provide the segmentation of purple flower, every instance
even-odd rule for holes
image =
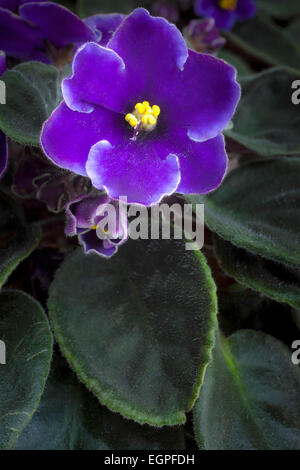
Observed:
[[[0,178],[2,177],[5,172],[7,168],[8,160],[8,143],[6,135],[0,130]],[[6,68],[6,57],[4,52],[0,50],[0,77],[5,72]],[[2,89],[1,84],[0,85],[0,94]],[[1,104],[1,99],[0,100],[0,106],[2,106],[5,104]],[[0,97],[1,98],[1,94]]]
[[[90,178],[95,188],[106,191],[111,198],[117,199],[121,196],[127,196],[128,202],[149,205],[157,203],[165,196],[177,191],[183,193],[206,193],[214,189],[222,182],[227,166],[227,159],[222,132],[229,122],[234,112],[240,96],[240,88],[236,81],[236,72],[233,67],[216,58],[189,50],[179,30],[162,18],[152,18],[145,9],[137,9],[123,21],[106,48],[94,43],[87,43],[77,53],[73,62],[73,76],[64,80],[62,88],[64,100],[45,123],[42,130],[41,143],[45,154],[58,165]]]
[[[185,36],[187,40],[193,47],[197,52],[209,53],[213,53],[222,47],[223,47],[226,42],[226,39],[220,36],[215,24],[215,20],[211,18],[200,20],[194,20],[190,21],[189,25],[185,29]]]
[[[215,19],[216,25],[219,28],[225,30],[230,30],[236,22],[248,19],[256,14],[256,9],[255,0],[196,0],[195,7],[195,12],[199,15],[206,17],[211,17]]]
[[[113,13],[111,14],[100,14],[94,15],[84,19],[84,22],[94,31],[96,35],[99,35],[98,44],[105,47],[113,35],[116,30],[120,25],[127,15],[122,14]]]
[[[119,246],[127,240],[128,236],[128,231],[127,210],[125,206],[109,199],[105,193],[97,193],[99,194],[89,195],[78,198],[69,204],[66,209],[67,217],[67,222],[65,231],[66,235],[71,236],[78,235],[79,242],[82,244],[86,253],[92,252],[105,257],[110,257],[117,252]]]
[[[46,41],[57,49],[60,49],[73,44],[77,46],[88,41],[94,41],[98,39],[98,35],[87,25],[74,14],[66,8],[55,3],[46,1],[42,2],[17,2],[22,4],[19,8],[19,17],[8,9],[0,8],[0,49],[4,50],[6,54],[20,59],[29,60],[37,60],[49,63],[50,62]]]
[[[23,198],[31,198],[34,196],[40,201],[45,203],[51,212],[58,213],[65,209],[66,205],[77,197],[85,195],[92,188],[88,179],[68,171],[63,171],[43,156],[40,151],[28,148],[25,148],[19,159],[13,161],[16,165],[12,186],[14,193]]]

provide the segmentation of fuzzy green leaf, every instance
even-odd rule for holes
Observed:
[[[215,232],[221,237],[239,247],[244,248],[258,255],[296,267],[300,267],[300,188],[299,184],[300,164],[300,157],[284,157],[259,161],[240,167],[229,174],[220,188],[211,194],[204,196],[195,196],[187,198],[192,202],[205,203],[205,222],[211,230]]]
[[[254,18],[243,22],[238,23],[231,32],[227,34],[231,42],[249,54],[260,59],[270,65],[282,65],[297,69],[300,69],[300,49],[296,43],[292,40],[284,29],[276,25],[267,18],[259,17]]]
[[[0,364],[0,450],[13,448],[20,434],[33,415],[39,403],[49,371],[52,352],[52,337],[46,315],[39,304],[32,298],[20,291],[5,290],[0,293],[0,338],[6,348],[6,364]]]
[[[46,119],[48,118],[53,110],[59,103],[61,99],[60,83],[57,70],[52,66],[37,62],[27,62],[16,66],[14,69],[7,70],[1,78],[4,82],[6,86],[6,104],[0,107],[0,129],[10,138],[22,144],[39,146],[41,128]]]
[[[296,308],[300,308],[300,267],[290,266],[285,264],[272,261],[254,254],[244,249],[235,246],[229,242],[224,240],[219,237],[215,237],[215,246],[217,258],[222,269],[230,276],[234,278],[240,283],[260,292],[265,295],[279,302],[287,303]]]
[[[17,450],[150,450],[175,450],[184,449],[184,437],[182,428],[165,428],[161,430],[146,425],[142,426],[124,419],[118,414],[110,412],[106,407],[100,405],[97,399],[82,385],[81,386],[62,359],[57,358],[54,364],[38,409],[30,422],[21,435],[15,448]]]
[[[242,89],[242,97],[233,120],[233,129],[226,131],[226,135],[259,154],[264,156],[287,155],[300,154],[300,136],[299,132],[300,122],[300,116],[299,107],[292,103],[292,97],[293,91],[292,86],[293,81],[300,79],[300,74],[284,68],[275,68],[252,76],[241,78],[240,82]]]
[[[56,338],[64,355],[79,377],[104,405],[135,421],[159,426],[185,423],[185,412],[191,409],[197,397],[213,343],[216,320],[216,301],[215,286],[203,255],[199,252],[186,251],[184,242],[176,240],[130,241],[108,262],[95,255],[87,256],[80,249],[62,264],[51,287],[48,307]]]
[[[291,353],[281,342],[270,336],[263,333],[249,330],[243,330],[232,335],[228,340],[219,337],[214,353],[213,360],[207,368],[204,385],[201,389],[199,398],[195,406],[194,425],[197,441],[200,447],[209,450],[291,450],[300,449],[300,410],[299,405],[300,369],[291,362]]]
[[[4,191],[4,190],[0,190],[0,289],[11,273],[23,259],[29,256],[39,243],[41,235],[41,231],[39,226],[35,224],[31,225],[26,225],[24,214],[20,205],[10,196]]]

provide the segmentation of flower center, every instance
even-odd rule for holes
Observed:
[[[238,0],[219,0],[219,4],[220,8],[224,9],[225,10],[234,10],[236,9]]]
[[[148,131],[152,131],[156,126],[159,114],[160,114],[160,110],[159,106],[155,105],[151,107],[148,101],[143,101],[145,102],[135,104],[134,112],[126,114],[125,119],[129,124],[137,132],[140,130]]]

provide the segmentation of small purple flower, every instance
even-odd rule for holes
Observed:
[[[65,209],[66,205],[71,201],[78,197],[87,194],[91,188],[90,181],[86,178],[75,174],[71,172],[62,170],[54,165],[37,150],[25,148],[23,153],[18,159],[14,161],[16,167],[15,169],[12,188],[15,194],[23,198],[31,198],[34,196],[40,201],[45,203],[51,212],[58,213]]]
[[[256,9],[255,0],[196,0],[195,7],[195,12],[199,15],[206,17],[211,17],[215,19],[216,25],[219,28],[225,30],[230,30],[237,21],[242,21],[253,17],[256,13]]]
[[[96,43],[86,43],[77,53],[73,62],[73,76],[64,80],[62,88],[64,100],[54,111],[42,128],[41,144],[46,155],[57,165],[90,178],[94,187],[105,191],[113,200],[125,195],[130,203],[139,203],[147,206],[158,203],[165,196],[175,192],[186,193],[206,193],[214,189],[222,182],[227,166],[227,159],[222,132],[229,122],[236,108],[240,95],[240,88],[236,81],[236,72],[233,67],[214,57],[189,50],[180,32],[163,18],[152,18],[145,9],[137,9],[122,22],[105,49]]]
[[[8,160],[8,143],[6,135],[0,130],[0,178],[2,177],[5,172],[7,168]],[[0,78],[6,69],[6,57],[4,52],[0,50]],[[2,88],[0,83],[0,93],[2,92]],[[5,104],[1,104],[1,98],[0,100],[0,106],[2,106]]]
[[[96,41],[99,37],[94,31],[74,14],[66,8],[53,2],[43,1],[41,2],[18,2],[20,5],[18,10],[19,16],[9,9],[0,7],[0,49],[4,50],[6,54],[23,60],[38,60],[46,63],[50,62],[46,41],[59,50],[72,44],[78,46],[88,41]]]
[[[127,211],[126,206],[112,200],[104,193],[84,196],[76,199],[68,204],[66,211],[67,217],[67,222],[65,232],[67,236],[72,236],[77,235],[80,243],[83,246],[86,253],[94,252],[101,256],[110,257],[117,252],[119,246],[127,240],[128,236],[128,228]]]
[[[184,33],[187,40],[193,47],[197,52],[210,53],[214,53],[224,46],[226,42],[225,38],[221,37],[215,24],[215,20],[211,18],[200,20],[192,20],[189,24],[185,29]]]
[[[111,14],[97,14],[84,19],[84,22],[94,31],[96,35],[99,35],[98,44],[105,47],[115,32],[122,22],[127,16],[123,14],[113,13]]]

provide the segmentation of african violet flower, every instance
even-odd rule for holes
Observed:
[[[105,257],[110,257],[118,251],[118,247],[126,241],[128,237],[128,225],[126,209],[114,201],[110,200],[105,193],[99,193],[78,198],[68,204],[66,211],[67,215],[67,222],[65,231],[66,235],[71,236],[78,235],[79,242],[82,244],[86,253],[93,252]]]
[[[213,53],[219,50],[226,42],[225,38],[221,37],[216,27],[214,18],[208,18],[201,20],[192,20],[185,29],[184,34],[186,39],[191,46],[198,52],[209,53]]]
[[[227,166],[227,159],[222,132],[229,122],[234,112],[240,96],[240,88],[235,80],[236,72],[231,66],[216,58],[189,50],[179,30],[162,18],[152,18],[145,9],[137,9],[122,22],[105,49],[96,43],[87,43],[78,50],[73,62],[73,75],[64,80],[62,88],[64,100],[45,123],[42,130],[41,143],[45,154],[58,165],[90,178],[94,187],[106,191],[111,198],[117,199],[121,196],[127,196],[128,202],[149,205],[157,203],[165,196],[177,191],[183,193],[206,193],[214,189],[222,182]]]
[[[15,194],[23,198],[30,198],[35,197],[46,204],[49,210],[55,213],[61,212],[71,200],[84,195],[92,188],[88,179],[68,171],[63,171],[43,156],[39,150],[25,147],[19,158],[14,160],[15,168],[12,188]]]
[[[211,17],[215,19],[216,25],[219,28],[225,30],[230,30],[237,21],[245,20],[255,15],[256,11],[255,0],[196,0],[195,7],[195,12],[200,15],[206,17]]]
[[[1,178],[5,171],[7,167],[8,159],[8,144],[6,135],[0,130],[0,178]],[[6,68],[6,57],[4,52],[0,51],[0,77],[5,72]],[[0,107],[1,106],[5,105],[0,103]]]
[[[89,41],[96,41],[99,35],[94,31],[74,14],[66,8],[55,3],[42,1],[43,2],[18,2],[20,5],[18,10],[19,17],[7,8],[0,8],[0,49],[2,49],[9,55],[21,59],[30,60],[30,59],[42,61],[47,63],[50,62],[46,41],[56,48],[61,49],[72,44],[79,45]]]

